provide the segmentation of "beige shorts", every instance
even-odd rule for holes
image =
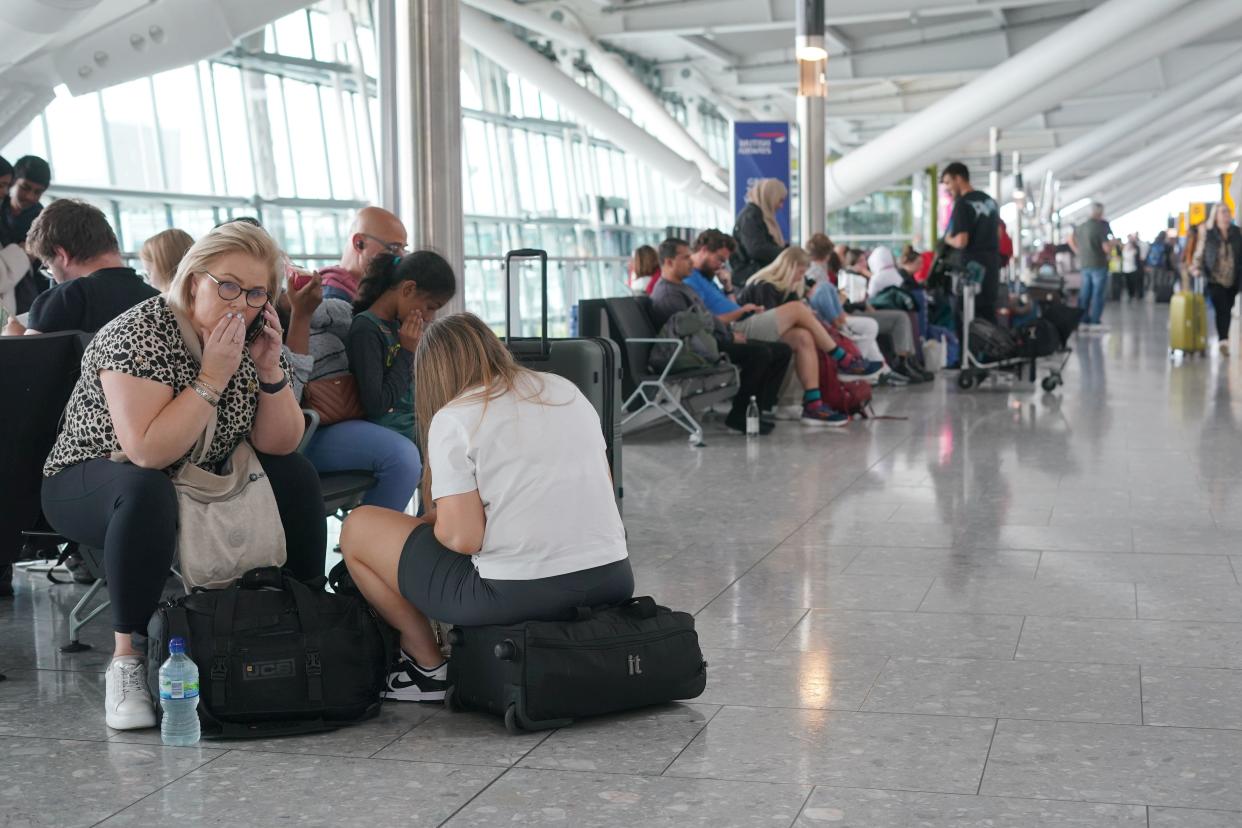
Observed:
[[[762,342],[780,342],[779,326],[775,309],[755,314],[745,319],[733,323],[733,329],[743,334],[747,339]]]

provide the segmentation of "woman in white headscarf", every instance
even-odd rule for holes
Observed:
[[[773,262],[787,244],[776,216],[783,206],[788,194],[786,187],[779,179],[766,178],[755,181],[748,191],[746,197],[747,204],[738,215],[733,234],[737,242],[737,248],[730,260],[733,284],[744,285],[750,276]]]
[[[903,283],[903,277],[897,267],[895,259],[890,249],[880,245],[872,251],[868,257],[868,265],[871,275],[868,285],[868,298],[873,299],[884,290],[890,287],[901,287]]]

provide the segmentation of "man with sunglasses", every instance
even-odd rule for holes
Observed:
[[[45,273],[56,285],[38,296],[28,313],[26,334],[45,333],[69,330],[95,332],[131,307],[160,293],[123,262],[117,240],[102,211],[86,202],[72,199],[60,199],[45,207],[32,224],[27,240],[27,248],[31,255],[42,260]]]
[[[372,261],[377,255],[402,256],[407,252],[407,232],[400,220],[392,213],[380,207],[368,206],[359,211],[351,227],[347,248],[343,254],[339,265],[321,269],[324,299],[341,299],[353,303],[360,283]]]

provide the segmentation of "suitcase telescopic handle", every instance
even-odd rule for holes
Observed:
[[[544,249],[522,248],[507,252],[504,259],[505,273],[505,343],[510,346],[512,338],[512,286],[515,275],[512,265],[514,259],[539,259],[541,272],[541,324],[540,343],[541,353],[545,355],[549,352],[548,335],[548,254]]]

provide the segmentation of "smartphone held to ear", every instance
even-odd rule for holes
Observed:
[[[247,344],[251,344],[255,342],[263,332],[266,326],[266,320],[265,313],[267,305],[264,307],[247,328],[245,340]]]

